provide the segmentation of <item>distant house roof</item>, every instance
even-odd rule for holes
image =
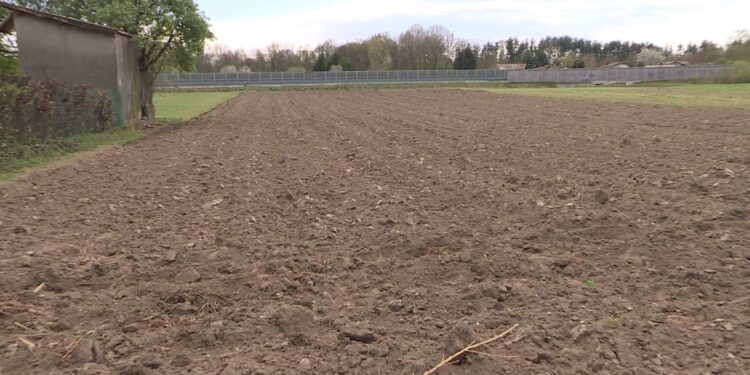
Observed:
[[[498,69],[501,70],[524,70],[526,66],[525,64],[498,64]]]
[[[0,25],[0,32],[9,33],[15,28],[14,13],[21,13],[37,17],[54,21],[83,29],[113,34],[120,34],[129,37],[133,37],[133,35],[118,29],[75,19],[54,14],[35,10],[15,5],[0,1],[0,7],[13,11]]]
[[[631,66],[627,63],[623,62],[614,62],[601,66],[601,68],[622,68],[629,67]]]

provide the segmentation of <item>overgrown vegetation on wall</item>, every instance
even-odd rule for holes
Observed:
[[[77,136],[105,131],[114,128],[112,101],[106,92],[86,86],[71,86],[54,81],[34,82],[25,77],[14,75],[0,74],[0,172],[5,171],[13,160],[28,158],[50,147],[65,148],[67,144],[65,140],[73,136]]]

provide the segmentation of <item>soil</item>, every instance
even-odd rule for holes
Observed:
[[[750,120],[747,112],[576,102],[440,89],[246,93],[192,122],[69,164],[32,174],[0,187],[0,374],[421,374],[461,346],[492,337],[519,323],[510,334],[440,369],[441,374],[747,374],[750,363]]]

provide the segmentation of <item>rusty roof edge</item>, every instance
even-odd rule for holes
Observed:
[[[57,15],[52,13],[44,12],[24,7],[19,6],[2,1],[0,1],[0,7],[16,12],[31,15],[37,17],[53,20],[64,24],[88,30],[120,34],[131,38],[135,37],[133,35],[118,29],[106,26],[84,21],[68,17]],[[2,25],[6,25],[4,21]]]

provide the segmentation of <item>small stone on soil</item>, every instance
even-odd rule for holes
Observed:
[[[312,368],[312,364],[309,358],[302,358],[299,363],[299,368],[304,371],[307,371],[311,369]]]
[[[175,261],[177,257],[177,252],[173,250],[166,252],[164,259],[166,260],[164,261],[170,262],[170,263]]]
[[[201,276],[195,268],[188,268],[178,273],[175,277],[175,281],[179,283],[191,283],[199,281],[201,278]]]

